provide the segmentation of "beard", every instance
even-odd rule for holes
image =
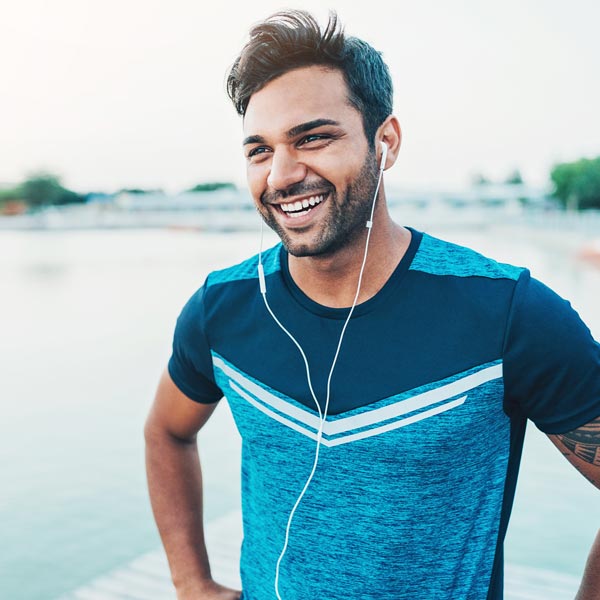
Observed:
[[[367,234],[366,223],[369,219],[379,176],[375,152],[369,152],[358,174],[346,188],[339,193],[328,180],[321,178],[307,182],[303,181],[293,185],[284,192],[265,192],[261,197],[261,204],[258,209],[266,224],[277,233],[288,253],[294,257],[325,256],[332,255],[343,247],[351,245]],[[327,208],[327,212],[310,242],[301,242],[295,239],[304,231],[299,228],[291,232],[281,225],[273,213],[277,208],[268,207],[270,203],[290,197],[309,194],[314,191],[322,192],[329,189],[323,208]],[[316,226],[311,223],[306,229]]]

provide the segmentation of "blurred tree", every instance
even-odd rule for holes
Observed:
[[[85,195],[79,194],[69,189],[63,188],[63,191],[59,199],[57,204],[64,204],[81,203],[85,203]]]
[[[577,210],[595,208],[600,210],[600,157],[593,159],[581,159],[574,162],[557,164],[552,168],[550,176],[555,188],[553,194],[567,208]]]
[[[215,191],[221,189],[229,189],[236,190],[236,185],[231,182],[208,182],[199,184],[188,190],[190,192],[208,192]]]
[[[20,189],[23,199],[27,201],[30,206],[35,207],[46,205],[56,204],[62,193],[62,188],[59,178],[49,173],[38,172],[32,174],[21,184]]]
[[[481,173],[477,173],[473,175],[471,180],[473,185],[487,185],[491,183],[490,179],[485,176],[485,175]]]
[[[162,194],[164,193],[163,189],[159,188],[152,189],[130,188],[121,188],[118,193],[124,193],[136,195],[149,194]]]
[[[18,188],[22,199],[26,201],[29,206],[33,208],[38,208],[43,206],[63,204],[78,202],[83,202],[83,197],[76,193],[63,187],[60,182],[60,178],[53,174],[45,172],[38,172],[30,175],[25,180]]]
[[[511,185],[520,185],[524,183],[520,172],[517,168],[505,179],[505,183]]]
[[[13,188],[8,188],[0,189],[0,204],[10,201],[14,201],[22,199],[21,193],[18,187]]]

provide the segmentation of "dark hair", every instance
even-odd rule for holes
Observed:
[[[363,40],[353,37],[346,37],[335,13],[331,12],[327,26],[323,32],[314,17],[306,11],[291,10],[275,13],[251,29],[250,38],[233,64],[227,78],[227,91],[238,113],[243,116],[252,95],[274,79],[294,69],[314,65],[340,70],[348,87],[348,100],[361,114],[365,133],[370,147],[373,148],[375,133],[382,122],[392,113],[393,89],[389,71],[379,52]]]

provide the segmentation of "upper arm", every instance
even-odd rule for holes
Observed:
[[[219,402],[207,403],[202,403],[192,400],[179,390],[173,381],[166,368],[159,382],[154,401],[146,422],[145,431],[147,437],[155,433],[165,433],[182,440],[194,440],[197,433],[210,417]]]
[[[547,434],[554,434],[573,431],[583,423],[591,422],[600,415],[600,345],[594,339],[589,329],[570,304],[524,271],[516,286],[507,327],[503,358],[503,367],[507,412],[531,419],[540,430]]]
[[[579,470],[590,482],[600,489],[600,417],[597,418],[573,430],[563,434],[548,434],[550,439],[573,466]]]

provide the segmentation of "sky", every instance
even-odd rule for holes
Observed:
[[[60,175],[65,185],[79,191],[113,191],[122,187],[162,188],[175,192],[205,181],[224,180],[245,184],[245,164],[241,148],[242,124],[225,94],[225,75],[253,24],[286,5],[276,1],[248,2],[202,2],[198,0],[1,0],[0,17],[0,185],[18,182],[29,173],[43,169]],[[528,184],[546,185],[553,163],[600,155],[600,35],[600,3],[595,0],[490,0],[438,0],[361,2],[342,0],[328,6],[338,13],[348,33],[362,38],[382,52],[395,83],[395,111],[403,130],[403,146],[397,164],[385,174],[388,184],[409,188],[445,188],[466,186],[477,172],[500,181],[517,167]],[[319,1],[303,0],[302,6],[324,21],[328,7]]]

